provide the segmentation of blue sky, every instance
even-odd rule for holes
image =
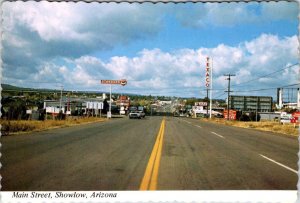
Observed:
[[[228,86],[223,74],[231,72],[237,75],[232,81],[237,94],[266,95],[275,96],[277,90],[242,92],[237,91],[278,87],[299,82],[299,66],[297,65],[270,76],[258,79],[251,83],[239,87],[239,83],[244,82],[289,66],[298,62],[297,53],[298,44],[297,17],[298,12],[296,3],[283,2],[277,3],[221,3],[153,4],[147,3],[143,4],[113,3],[105,4],[30,2],[4,2],[3,7],[3,44],[4,50],[2,55],[3,63],[2,82],[20,86],[43,88],[57,88],[61,83],[67,90],[90,90],[107,91],[108,87],[99,84],[100,79],[128,79],[128,85],[124,87],[114,86],[114,91],[143,94],[191,97],[205,97],[205,59],[207,55],[213,58],[213,83],[214,95],[220,95],[220,98],[225,98],[224,89]]]

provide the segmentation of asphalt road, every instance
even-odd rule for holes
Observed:
[[[269,190],[277,189],[281,190],[292,189],[296,189],[298,177],[296,172],[298,168],[297,165],[298,157],[297,155],[299,146],[297,138],[282,136],[271,133],[227,126],[187,119],[167,118],[166,123],[164,147],[159,176],[159,184],[158,188],[162,190],[209,190],[213,189],[228,190],[248,189],[257,190]],[[293,169],[296,171],[291,171],[269,160],[270,159]]]
[[[210,190],[214,189],[231,190],[242,189],[261,190],[295,190],[298,178],[297,173],[297,165],[299,144],[297,138],[284,136],[277,134],[214,124],[186,118],[168,117],[146,117],[146,119],[140,119],[132,120],[127,118],[113,119],[107,122],[90,124],[35,133],[1,138],[2,148],[1,168],[2,182],[2,191],[27,191],[34,190],[38,191],[99,190],[139,190],[144,181],[152,179],[156,190]]]

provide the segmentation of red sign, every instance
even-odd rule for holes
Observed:
[[[299,122],[300,112],[298,111],[293,113],[292,112],[292,117],[294,117],[290,120],[291,122],[292,123],[298,123]]]
[[[300,112],[296,112],[292,113],[292,116],[295,117],[300,117]]]
[[[101,84],[115,84],[113,85],[118,84],[119,86],[119,84],[123,86],[125,86],[127,84],[127,80],[125,79],[121,79],[123,80],[101,80]]]
[[[298,123],[299,122],[298,117],[294,117],[290,120],[291,122],[292,123]]]
[[[236,116],[237,112],[236,110],[229,110],[229,117],[230,120],[236,120]],[[227,114],[228,111],[226,110],[224,110],[224,115],[223,115],[226,120],[228,117],[228,112]]]

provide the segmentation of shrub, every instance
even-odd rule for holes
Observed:
[[[242,114],[240,118],[240,121],[250,121],[250,119],[248,115],[244,114]]]

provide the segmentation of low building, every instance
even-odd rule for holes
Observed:
[[[229,98],[229,109],[232,109],[240,111],[253,112],[272,112],[273,108],[272,110],[273,101],[272,97],[268,96],[241,96],[231,95]]]
[[[82,114],[89,115],[96,115],[100,114],[100,110],[103,109],[103,99],[101,98],[73,98],[63,97],[61,101],[51,100],[45,100],[44,103],[44,108],[46,113],[55,115],[59,114],[60,110],[63,114],[70,115],[74,114],[77,115],[84,115]]]

